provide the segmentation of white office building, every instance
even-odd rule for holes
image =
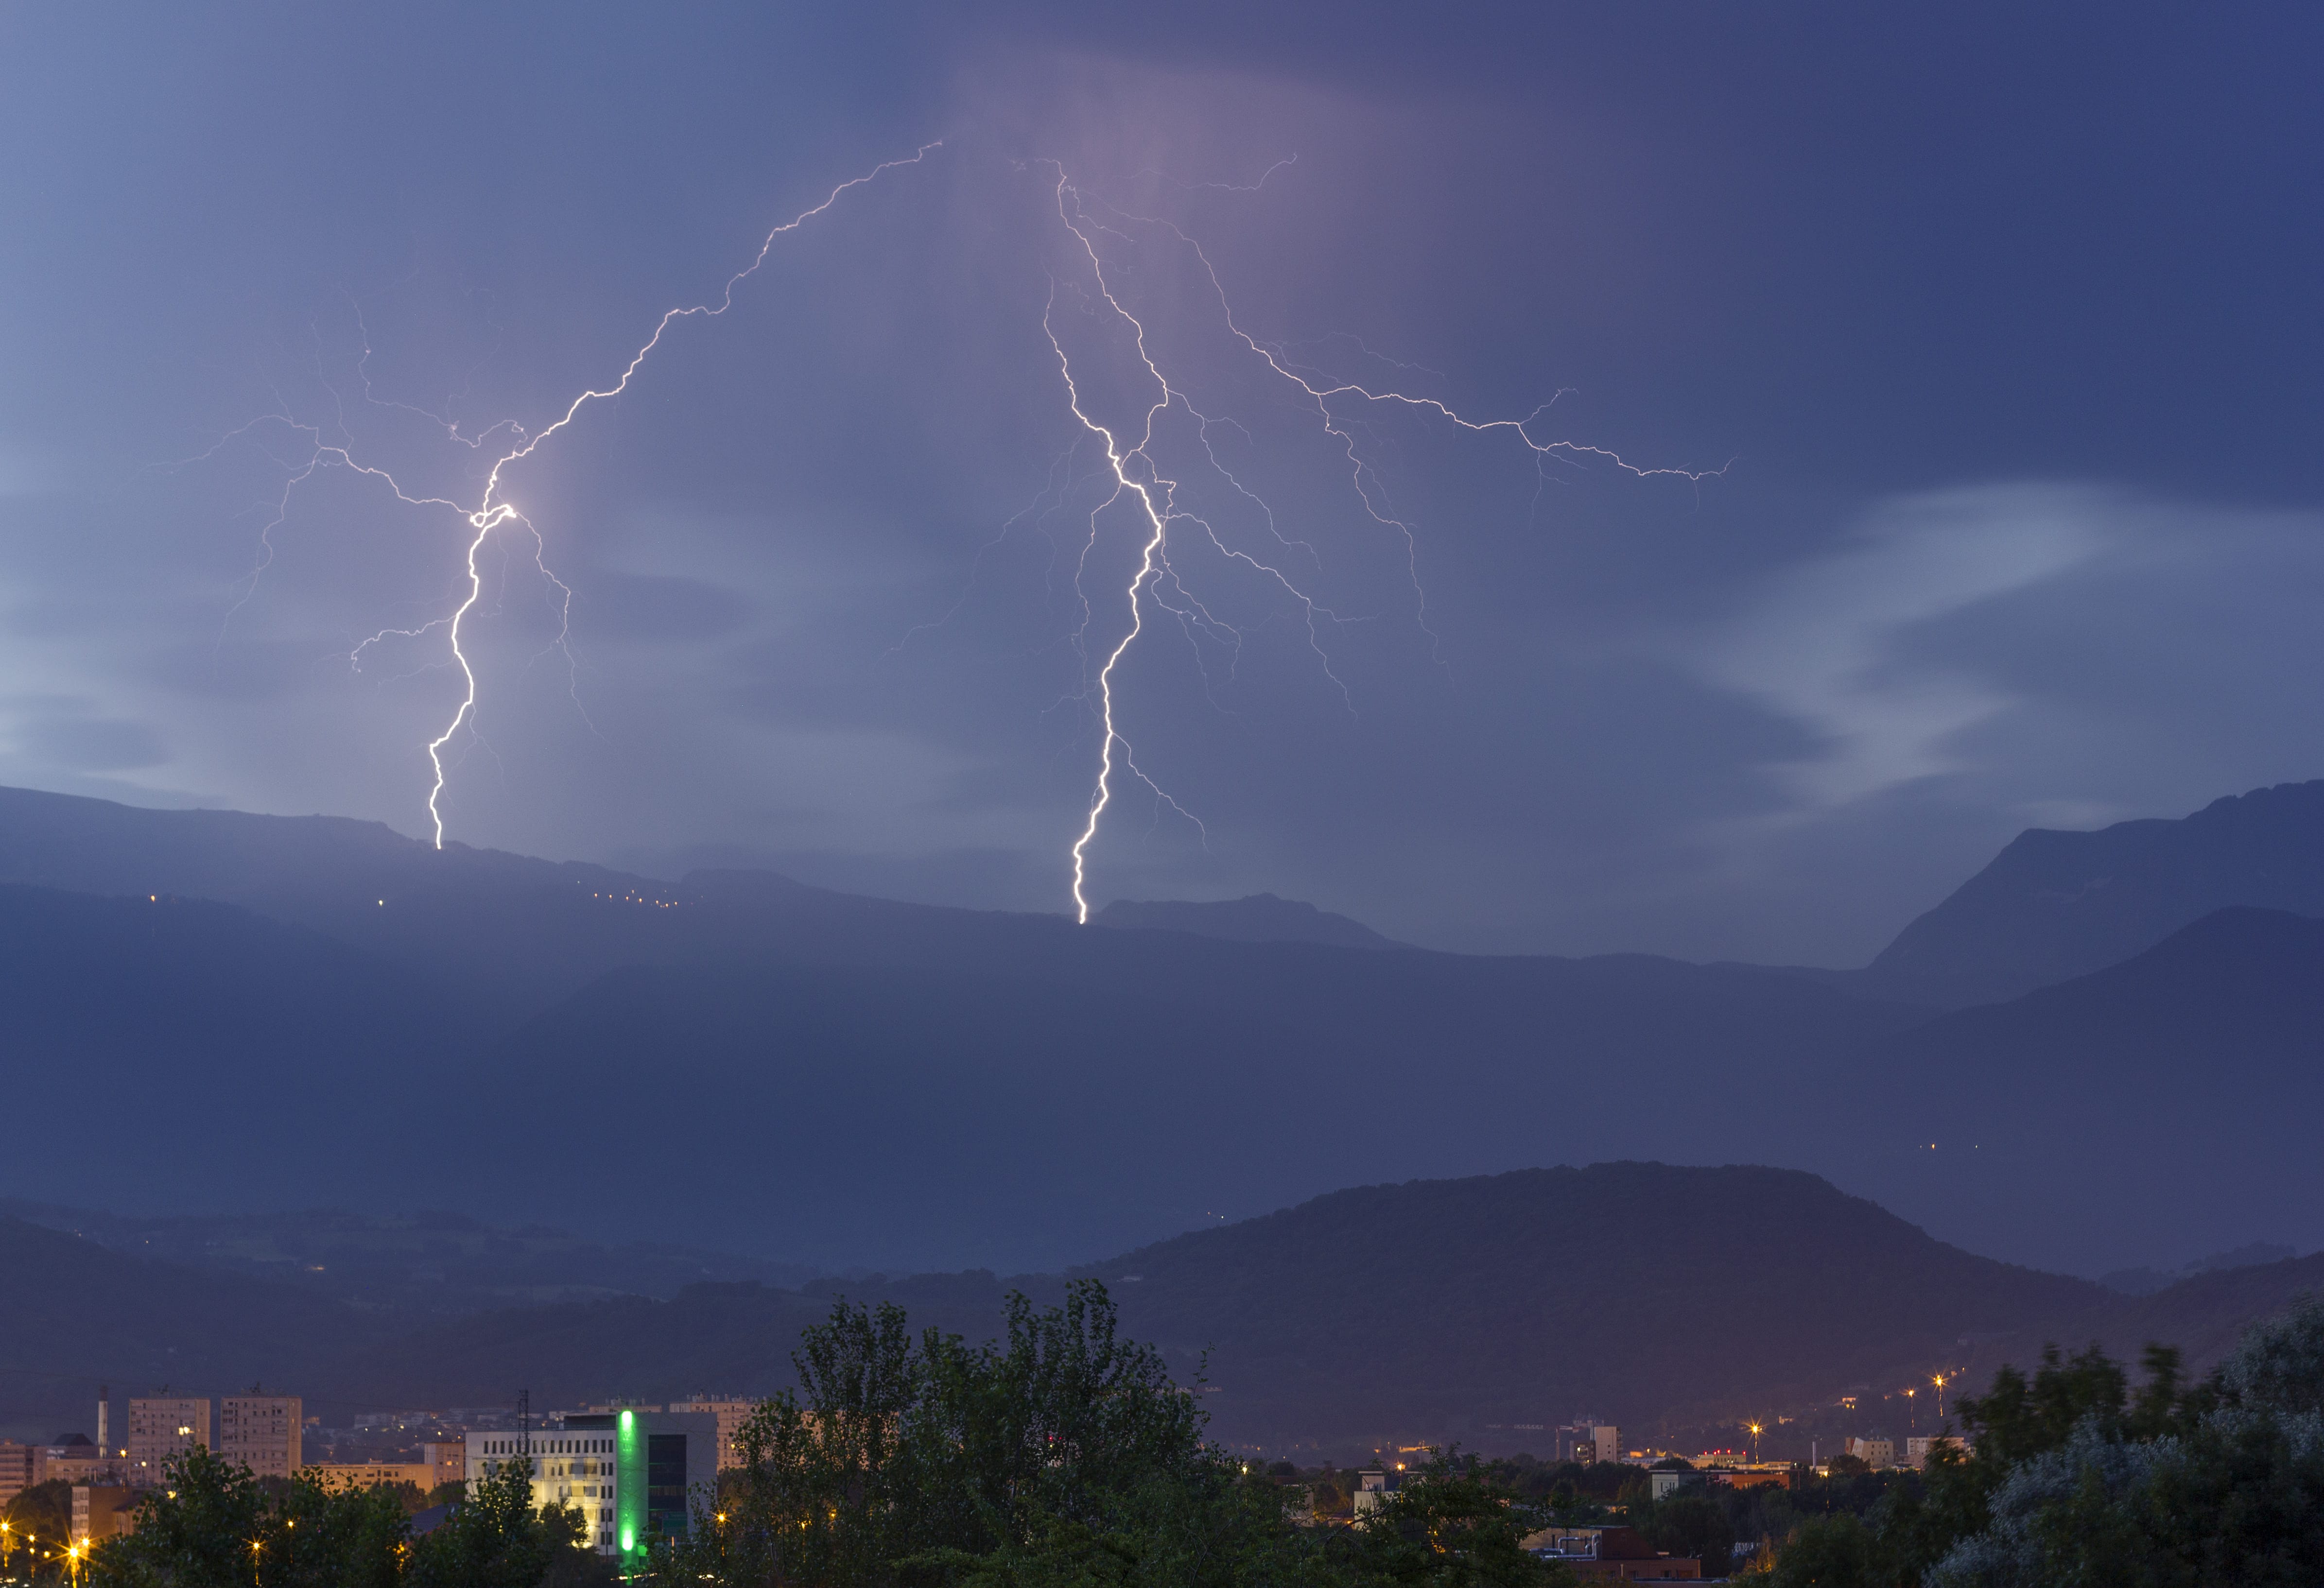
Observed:
[[[603,1414],[568,1414],[528,1430],[503,1428],[470,1431],[466,1436],[466,1480],[471,1489],[513,1460],[530,1459],[533,1500],[538,1508],[564,1507],[580,1510],[598,1552],[631,1562],[641,1558],[659,1540],[682,1537],[689,1528],[692,1510],[714,1500],[720,1450],[719,1418],[711,1412],[667,1412],[628,1408]]]

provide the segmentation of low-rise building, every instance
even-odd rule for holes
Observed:
[[[1904,1464],[1914,1469],[1924,1469],[1932,1454],[1939,1448],[1948,1448],[1967,1454],[1969,1446],[1958,1436],[1909,1436],[1905,1443]]]
[[[1691,1490],[1701,1490],[1709,1487],[1709,1475],[1698,1471],[1652,1471],[1648,1473],[1651,1498],[1658,1502],[1676,1493]]]
[[[301,1470],[326,1490],[359,1489],[410,1483],[424,1496],[435,1486],[435,1468],[432,1463],[315,1463]]]
[[[1647,1473],[1652,1499],[1659,1500],[1684,1489],[1713,1487],[1744,1489],[1766,1486],[1791,1487],[1794,1470],[1786,1463],[1705,1466],[1673,1456],[1655,1463]]]
[[[1644,1535],[1628,1527],[1572,1527],[1549,1528],[1526,1537],[1521,1546],[1537,1556],[1563,1565],[1582,1581],[1701,1581],[1702,1565],[1697,1558],[1670,1556],[1655,1550]]]
[[[84,1435],[76,1433],[61,1436],[57,1442],[41,1448],[41,1482],[61,1481],[77,1484],[98,1483],[121,1478],[125,1471],[126,1462],[116,1456],[111,1456]]]
[[[1859,1438],[1852,1437],[1848,1440],[1845,1449],[1847,1454],[1862,1461],[1876,1470],[1894,1466],[1895,1463],[1895,1445],[1892,1439],[1880,1436]]]

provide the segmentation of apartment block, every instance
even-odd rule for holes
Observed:
[[[247,1467],[254,1475],[289,1477],[302,1468],[303,1402],[300,1397],[254,1393],[220,1399],[217,1452],[224,1460]]]
[[[743,1463],[735,1441],[741,1428],[761,1403],[743,1398],[699,1397],[692,1399],[670,1402],[666,1409],[670,1413],[710,1413],[717,1418],[718,1440],[717,1470],[722,1473],[740,1467]]]
[[[89,1546],[133,1533],[140,1492],[125,1484],[111,1485],[75,1485],[70,1491],[70,1537],[85,1553]]]
[[[1846,1454],[1863,1461],[1876,1470],[1895,1465],[1895,1445],[1890,1438],[1877,1437],[1852,1437],[1847,1441]]]
[[[210,1448],[212,1442],[212,1402],[207,1398],[134,1398],[129,1401],[126,1452],[127,1477],[134,1487],[150,1487],[160,1483],[170,1463],[193,1447]]]
[[[465,1483],[467,1477],[467,1447],[465,1439],[440,1439],[421,1444],[422,1459],[431,1469],[429,1482],[423,1486],[423,1491],[430,1493],[438,1487],[447,1483]]]
[[[1552,1459],[1558,1462],[1576,1462],[1583,1464],[1619,1462],[1622,1458],[1618,1427],[1584,1417],[1552,1430]]]
[[[0,1442],[0,1507],[4,1507],[23,1491],[43,1481],[43,1454],[41,1446],[13,1442]]]
[[[1910,1436],[1905,1442],[1904,1465],[1918,1469],[1925,1467],[1932,1454],[1937,1449],[1947,1448],[1968,1454],[1969,1446],[1959,1436]]]

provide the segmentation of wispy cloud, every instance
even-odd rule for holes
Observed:
[[[1803,816],[1849,805],[1926,779],[1954,778],[1983,785],[1985,797],[2061,821],[2137,809],[2149,799],[2210,798],[2251,780],[2324,772],[2324,724],[2313,711],[2324,637],[2301,592],[2324,588],[2324,526],[2311,516],[2174,503],[2075,485],[2006,485],[1897,498],[1877,505],[1841,545],[1750,590],[1734,616],[1707,633],[1696,655],[1706,676],[1805,726],[1818,751],[1772,769]]]

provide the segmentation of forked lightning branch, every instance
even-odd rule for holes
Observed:
[[[1139,763],[1116,697],[1120,668],[1158,621],[1239,649],[1244,636],[1172,554],[1176,539],[1192,536],[1223,567],[1263,582],[1296,604],[1315,665],[1353,710],[1347,684],[1333,669],[1330,642],[1342,620],[1302,582],[1318,559],[1312,542],[1285,537],[1274,508],[1222,460],[1211,439],[1222,424],[1252,435],[1233,415],[1198,409],[1120,284],[1130,256],[1141,247],[1179,251],[1200,270],[1218,327],[1262,378],[1279,384],[1344,461],[1347,513],[1360,528],[1394,536],[1411,585],[1411,622],[1429,632],[1416,526],[1397,512],[1362,441],[1364,411],[1385,408],[1511,444],[1537,470],[1551,461],[1596,461],[1641,477],[1661,475],[1697,481],[1725,471],[1642,467],[1605,448],[1536,435],[1544,408],[1520,418],[1471,419],[1434,397],[1315,377],[1239,323],[1219,272],[1197,240],[1172,221],[1130,213],[1084,190],[1058,162],[1019,165],[1051,189],[1059,257],[1040,320],[1078,445],[1093,441],[1105,460],[1073,576],[1079,618],[1073,637],[1084,669],[1077,697],[1096,733],[1095,767],[1086,809],[1070,845],[1071,897],[1077,921],[1088,920],[1090,855],[1126,774],[1199,829],[1201,822]],[[475,732],[481,685],[465,633],[485,589],[479,559],[497,534],[521,533],[537,571],[555,595],[558,647],[567,656],[574,591],[549,568],[549,538],[512,499],[510,471],[554,455],[543,449],[591,406],[623,395],[678,321],[722,318],[787,235],[831,216],[853,191],[904,168],[926,166],[944,145],[939,140],[835,185],[818,204],[770,228],[752,261],[730,276],[717,300],[666,310],[612,381],[583,390],[539,429],[505,419],[469,438],[435,414],[448,441],[475,450],[503,432],[510,442],[493,459],[473,502],[408,493],[391,472],[288,411],[265,414],[223,438],[204,457],[269,427],[305,439],[306,455],[291,460],[261,539],[247,601],[276,555],[272,536],[289,519],[299,487],[327,470],[343,469],[376,484],[404,507],[457,514],[466,546],[449,608],[415,626],[381,629],[353,647],[347,660],[360,669],[372,648],[390,640],[440,640],[461,691],[441,729],[421,747],[429,770],[425,805],[437,848],[446,841],[444,800],[455,743]],[[1129,422],[1100,417],[1084,400],[1085,374],[1056,328],[1056,309],[1067,286],[1121,332],[1147,394]],[[1139,527],[1135,571],[1101,606],[1086,586],[1108,511],[1123,505]],[[1190,466],[1252,508],[1262,534],[1238,533],[1185,503]],[[1198,440],[1184,456],[1162,456],[1157,427],[1174,413]],[[1101,625],[1112,638],[1092,642]]]

